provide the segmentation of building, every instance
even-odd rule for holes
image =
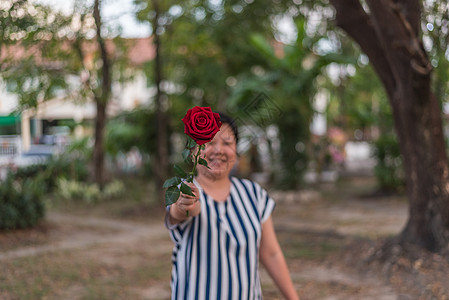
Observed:
[[[56,135],[64,133],[60,125],[64,121],[70,120],[78,124],[85,122],[93,122],[96,115],[96,105],[91,101],[79,103],[69,95],[61,95],[52,99],[46,99],[38,104],[36,108],[25,110],[15,114],[18,104],[17,96],[7,92],[4,83],[0,88],[0,148],[4,139],[10,146],[13,136],[20,136],[20,145],[16,145],[14,149],[18,151],[28,151],[31,145],[39,143],[58,143]],[[112,96],[108,105],[107,115],[112,116],[124,111],[131,110],[150,101],[154,91],[147,86],[147,81],[143,73],[137,73],[133,80],[123,85],[113,82]],[[128,58],[131,65],[137,68],[144,63],[154,59],[155,51],[152,42],[152,37],[135,39],[126,39],[125,42],[129,45]],[[86,53],[86,60],[93,60],[93,55],[88,54],[95,52],[95,43],[86,43],[83,48]],[[11,51],[16,59],[20,59],[20,55],[27,55],[19,46],[15,45]],[[77,136],[89,134],[82,126],[77,126],[74,133]],[[110,51],[114,51],[114,46],[110,40],[107,44]],[[79,82],[82,77],[74,79]],[[12,153],[5,149],[4,153]],[[13,140],[17,143],[17,137]]]

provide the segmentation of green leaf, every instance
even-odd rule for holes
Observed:
[[[176,186],[172,186],[168,188],[165,193],[165,203],[167,206],[172,204],[176,202],[178,199],[180,195],[180,189]]]
[[[195,196],[192,191],[191,187],[184,183],[181,183],[181,185],[180,189],[182,193],[192,196]]]
[[[175,164],[174,167],[174,171],[175,169],[176,174],[183,178],[185,178],[187,175],[187,173],[179,166]]]
[[[189,149],[194,148],[197,144],[192,138],[188,136],[188,140],[187,147]]]
[[[170,178],[165,181],[163,185],[163,188],[167,188],[179,185],[181,182],[181,178],[175,176],[175,177]]]
[[[210,168],[206,160],[202,158],[199,158],[198,163],[208,168],[209,170]]]
[[[184,149],[182,152],[182,156],[184,161],[188,162],[190,161],[190,157],[191,153],[189,149]]]

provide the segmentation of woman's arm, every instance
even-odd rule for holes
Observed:
[[[284,296],[289,300],[299,300],[299,297],[295,289],[291,279],[285,259],[277,239],[271,216],[262,225],[262,235],[260,249],[260,260],[267,270],[269,274]]]

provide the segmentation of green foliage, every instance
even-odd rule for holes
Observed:
[[[144,132],[145,129],[143,124],[133,123],[129,122],[129,120],[125,121],[119,120],[115,120],[108,123],[106,130],[106,149],[109,154],[115,155],[121,152],[126,152],[132,149],[132,147],[136,146],[141,143],[139,141],[145,133]],[[141,147],[144,145],[140,145]]]
[[[57,186],[55,192],[55,194],[63,199],[72,201],[75,200],[80,200],[88,204],[120,197],[124,195],[126,190],[124,184],[120,181],[116,180],[109,183],[105,185],[102,192],[96,184],[91,184],[74,180],[69,180],[61,177],[57,181]]]
[[[164,181],[163,188],[167,189],[165,193],[165,201],[166,205],[171,205],[177,201],[181,192],[191,196],[195,196],[190,186],[188,186],[185,182],[193,183],[193,178],[196,174],[196,168],[198,164],[200,164],[208,168],[209,168],[206,160],[199,157],[201,152],[201,151],[205,149],[205,145],[200,145],[196,154],[191,156],[190,155],[186,157],[184,163],[187,163],[187,159],[193,161],[193,166],[191,172],[187,172],[183,170],[183,168],[175,164],[173,170],[178,175],[168,179]],[[197,144],[192,138],[188,137],[188,141],[186,147],[187,150],[192,148]]]
[[[128,112],[124,112],[108,122],[106,130],[106,137],[105,141],[106,151],[111,154],[114,155],[120,152],[127,152],[136,146],[142,153],[148,154],[152,157],[155,156],[157,149],[157,136],[156,115],[153,110],[146,108],[138,108]],[[169,129],[168,135],[172,134],[169,127]]]
[[[29,108],[36,108],[40,103],[53,99],[62,99],[67,98],[80,103],[90,101],[96,102],[98,111],[95,134],[95,138],[98,142],[102,142],[103,128],[105,121],[105,116],[102,112],[106,109],[110,96],[112,82],[122,82],[130,78],[135,71],[135,67],[129,65],[127,48],[129,44],[123,39],[114,38],[118,31],[114,30],[105,22],[95,21],[93,5],[84,1],[78,1],[74,4],[72,13],[68,15],[48,6],[28,1],[12,0],[2,6],[5,10],[0,15],[0,39],[2,59],[2,63],[0,67],[2,80],[6,83],[8,91],[17,95],[19,101],[17,109],[22,111]],[[95,151],[95,164],[94,173],[103,174],[99,171],[103,166],[103,147],[98,143],[94,143],[99,151]],[[103,45],[106,38],[108,51],[104,51]],[[103,180],[96,175],[98,181]],[[96,1],[94,5],[100,3]]]
[[[179,185],[181,182],[181,178],[176,176],[171,178],[170,178],[165,181],[163,185],[164,188],[168,188],[170,187]]]
[[[374,172],[381,189],[385,191],[397,192],[403,189],[405,185],[405,181],[402,158],[400,152],[398,143],[394,134],[390,134],[388,135],[384,135],[375,142],[374,157],[376,158],[377,162]]]
[[[244,1],[225,1],[214,3],[206,0],[192,1],[176,1],[172,0],[151,2],[144,0],[133,1],[138,5],[137,16],[140,21],[150,23],[154,32],[158,32],[160,41],[160,57],[163,68],[163,79],[177,84],[177,91],[169,93],[170,115],[175,116],[180,115],[194,104],[199,105],[210,106],[217,110],[226,110],[225,102],[230,90],[229,80],[248,70],[253,66],[263,63],[263,59],[256,55],[255,49],[248,43],[250,35],[255,32],[259,33],[266,37],[273,37],[272,16],[284,12],[291,5],[291,1],[275,1],[267,0],[248,3]],[[154,82],[153,66],[149,63],[145,68],[145,72],[150,79],[150,84]],[[160,18],[159,23],[154,18]]]
[[[0,15],[0,44],[9,46],[2,50],[3,59],[1,67],[2,77],[6,84],[9,91],[18,94],[20,108],[34,107],[39,100],[54,98],[57,92],[68,87],[62,74],[67,67],[61,62],[69,57],[67,52],[57,45],[57,34],[69,26],[71,19],[56,12],[45,6],[27,1],[13,0]],[[20,58],[17,60],[17,52],[21,52]],[[35,60],[39,56],[39,63]]]
[[[281,143],[281,160],[282,166],[281,170],[276,170],[277,176],[275,184],[283,188],[296,188],[308,167],[308,153],[304,151],[298,151],[297,143],[308,145],[310,138],[310,124],[315,113],[312,104],[314,96],[318,90],[317,79],[324,74],[324,67],[332,63],[348,64],[355,62],[350,57],[336,53],[328,53],[318,54],[313,50],[321,40],[320,36],[313,37],[308,35],[306,31],[306,20],[298,17],[296,21],[297,37],[295,42],[291,45],[284,45],[282,51],[284,55],[279,55],[270,42],[263,35],[257,34],[251,35],[250,42],[263,62],[259,66],[260,70],[254,73],[242,75],[229,100],[230,109],[243,113],[240,119],[247,119],[249,115],[257,115],[258,106],[254,106],[253,110],[246,110],[242,112],[241,107],[251,108],[256,94],[265,93],[273,104],[278,107],[279,113],[272,116],[269,122],[276,125],[279,130],[279,139]],[[259,125],[256,119],[255,125]]]
[[[433,84],[433,89],[438,100],[442,102],[447,101],[447,96],[449,92],[449,86],[447,83],[449,79],[449,62],[447,58],[449,47],[449,41],[447,37],[447,25],[449,21],[449,9],[447,5],[444,1],[424,1],[423,6],[426,13],[422,15],[423,19],[423,23],[422,30],[425,37],[431,40],[431,43],[426,43],[427,48],[426,49],[434,69],[432,78]]]
[[[46,191],[46,184],[43,176],[38,176],[35,178],[13,178],[13,176],[9,176],[6,180],[0,184],[0,229],[15,229],[31,227],[36,225],[45,215],[45,200],[44,196]]]
[[[18,169],[14,172],[11,172],[8,177],[12,177],[17,180],[21,180],[42,178],[46,192],[51,192],[56,186],[56,180],[59,178],[70,178],[76,180],[86,180],[88,176],[87,164],[85,160],[81,158],[72,158],[66,155],[51,158],[44,164],[37,164]]]
[[[355,64],[354,74],[350,75],[347,69],[341,70],[337,85],[327,86],[330,91],[331,100],[327,112],[327,117],[331,126],[336,126],[344,128],[348,132],[352,132],[357,129],[364,131],[373,126],[379,127],[381,134],[392,131],[393,121],[388,100],[383,87],[370,65],[365,63]],[[356,51],[355,56],[362,55]]]
[[[170,205],[174,203],[178,200],[181,191],[180,190],[177,186],[171,186],[167,188],[165,195],[165,203],[166,205]]]
[[[107,184],[106,185],[103,190],[103,195],[104,199],[108,199],[117,198],[125,195],[126,191],[126,190],[125,186],[123,182],[118,180],[114,180]]]
[[[377,162],[374,171],[375,176],[380,189],[391,192],[398,191],[404,188],[404,184],[403,166],[398,143],[396,137],[393,133],[393,119],[391,110],[388,99],[382,86],[370,65],[359,63],[355,71],[355,75],[351,76],[343,73],[339,79],[339,85],[332,88],[331,99],[331,103],[328,108],[327,115],[330,125],[342,127],[350,134],[356,130],[366,133],[362,138],[367,140],[375,138],[373,154]],[[371,128],[376,128],[378,137],[368,135],[372,132]]]
[[[285,118],[282,122],[278,122],[279,132],[283,132],[279,135],[281,146],[281,160],[283,168],[279,171],[279,175],[275,183],[281,188],[288,189],[295,189],[302,180],[303,176],[307,169],[308,159],[308,154],[304,151],[300,152],[295,149],[298,142],[302,142],[307,143],[309,136],[308,128],[310,123],[306,119],[302,119],[302,122],[298,122],[298,115],[294,112],[289,112],[283,117]],[[297,128],[296,132],[293,128]]]
[[[57,186],[58,180],[64,179],[83,180],[87,179],[88,173],[86,161],[80,157],[73,157],[68,154],[59,157],[51,158],[44,164],[39,164],[17,169],[16,171],[9,173],[5,181],[0,183],[0,229],[15,229],[35,226],[45,215],[46,205],[46,196],[54,191]]]
[[[82,137],[84,138],[75,139],[71,140],[70,144],[66,147],[64,155],[70,160],[70,158],[73,159],[77,159],[86,161],[86,162],[91,159],[92,155],[92,151],[91,138],[89,137]]]

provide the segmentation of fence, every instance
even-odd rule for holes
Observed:
[[[20,136],[12,135],[10,136],[0,136],[0,157],[3,158],[14,156],[15,156],[21,153],[21,141]]]

